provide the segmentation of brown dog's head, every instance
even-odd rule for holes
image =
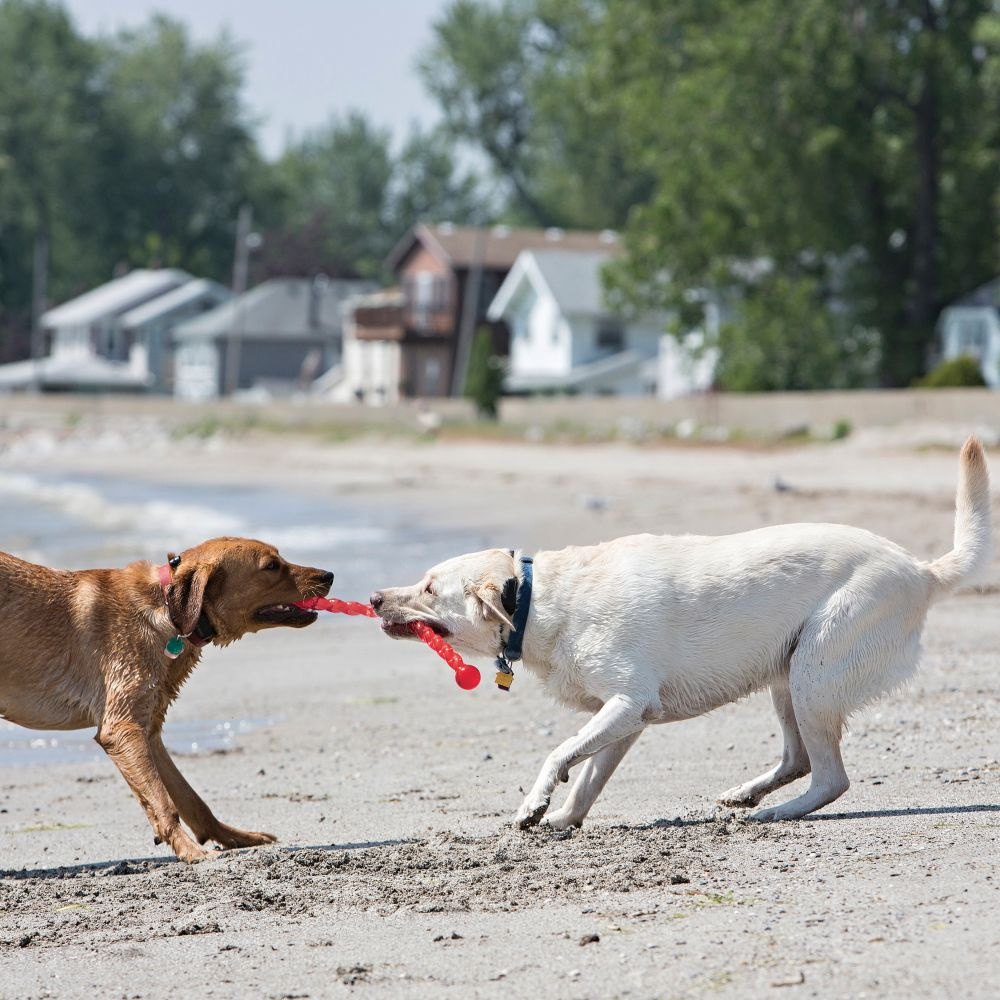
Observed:
[[[222,537],[206,541],[171,558],[171,580],[165,591],[167,607],[173,622],[182,635],[191,634],[204,614],[215,633],[213,642],[223,646],[249,633],[276,626],[304,627],[317,619],[317,613],[294,607],[294,602],[313,596],[326,596],[335,574],[321,569],[295,565],[284,560],[272,545],[246,538]]]
[[[501,625],[514,627],[504,607],[502,597],[505,584],[515,573],[516,561],[508,550],[493,549],[456,557],[431,568],[415,586],[379,590],[371,595],[370,603],[382,619],[383,632],[394,638],[414,638],[406,626],[411,620],[424,622],[456,648],[466,652],[489,656],[496,655],[498,648],[498,632]]]

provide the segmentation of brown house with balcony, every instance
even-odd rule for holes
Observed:
[[[470,350],[475,331],[485,326],[491,330],[495,353],[506,356],[510,337],[505,323],[488,321],[487,308],[521,250],[528,249],[606,250],[618,244],[616,233],[526,229],[460,227],[445,223],[437,225],[418,224],[408,232],[387,258],[386,264],[395,273],[401,294],[397,302],[357,308],[354,315],[355,335],[359,341],[392,341],[400,347],[400,391],[402,396],[419,397],[462,395]]]

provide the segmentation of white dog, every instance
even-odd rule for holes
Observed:
[[[781,762],[771,770],[720,795],[722,804],[753,807],[766,795],[811,772],[811,786],[800,796],[754,815],[759,820],[797,819],[837,799],[850,787],[839,747],[850,713],[903,684],[915,672],[927,607],[987,566],[991,549],[989,476],[981,443],[970,437],[961,451],[953,551],[932,562],[920,561],[892,542],[858,528],[827,524],[789,524],[720,537],[636,535],[593,546],[540,552],[534,557],[530,596],[524,579],[532,561],[501,549],[455,557],[431,569],[416,586],[379,591],[370,598],[389,635],[408,638],[407,621],[422,620],[464,652],[515,659],[522,641],[524,663],[560,703],[594,713],[580,731],[551,752],[515,819],[524,828],[541,821],[556,785],[577,764],[586,761],[563,807],[546,818],[556,830],[580,825],[617,765],[647,725],[689,719],[767,687],[785,738]]]

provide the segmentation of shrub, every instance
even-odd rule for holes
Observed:
[[[492,419],[497,417],[498,403],[503,391],[504,374],[504,365],[502,359],[492,353],[492,338],[488,328],[481,328],[476,334],[471,350],[465,388],[465,395],[474,401],[480,416]]]
[[[914,385],[924,388],[979,387],[986,385],[978,360],[966,354],[941,362],[923,377],[915,381]]]

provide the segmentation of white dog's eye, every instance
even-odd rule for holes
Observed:
[[[429,595],[434,595],[433,581],[429,581],[426,585],[423,592]]]

